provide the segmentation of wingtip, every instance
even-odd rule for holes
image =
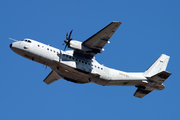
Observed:
[[[113,22],[118,23],[122,24],[120,23],[123,23],[118,21],[113,21]]]

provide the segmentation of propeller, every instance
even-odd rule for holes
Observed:
[[[71,30],[69,36],[68,35],[68,31],[66,34],[66,40],[63,41],[66,43],[64,50],[65,52],[66,47],[69,46],[71,39],[72,41],[71,35],[73,30]]]

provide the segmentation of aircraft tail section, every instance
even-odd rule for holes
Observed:
[[[144,82],[148,84],[144,85],[136,86],[138,88],[134,94],[135,97],[141,98],[148,94],[149,93],[154,90],[161,90],[165,88],[165,85],[164,87],[163,82],[172,74],[166,71],[166,69],[167,65],[169,61],[170,57],[164,54],[163,54],[144,72],[144,75],[148,80]]]
[[[149,68],[145,71],[144,76],[147,77],[151,77],[163,71],[166,71],[166,68],[169,61],[170,57],[164,54],[162,54]]]

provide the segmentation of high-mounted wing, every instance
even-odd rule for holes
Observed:
[[[101,52],[101,51],[105,45],[109,40],[114,33],[121,24],[121,22],[111,22],[111,23],[92,36],[82,43],[82,45],[90,49],[91,50],[86,53],[82,53],[84,54],[92,57],[92,56],[96,55],[96,54]],[[74,51],[77,53],[81,53],[81,51]]]
[[[111,23],[95,34],[89,38],[85,41],[84,40],[83,45],[87,46],[87,47],[95,50],[98,49],[96,50],[101,50],[105,45],[117,29],[120,25],[122,23],[120,22],[111,22]]]

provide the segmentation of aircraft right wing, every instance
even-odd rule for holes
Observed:
[[[88,48],[95,49],[102,49],[114,33],[120,25],[122,23],[120,22],[111,22],[111,23],[95,34],[89,38],[85,41],[84,40],[83,45],[87,46]]]
[[[88,53],[84,53],[83,51],[77,51],[77,50],[74,52],[79,53],[83,53],[85,55],[92,57],[98,53],[99,53],[104,49],[102,48],[106,45],[105,44],[109,42],[109,40],[114,33],[121,24],[121,22],[114,22],[116,21],[112,22],[108,25],[92,36],[82,43],[82,45],[88,48],[90,48],[90,51],[86,52]]]

